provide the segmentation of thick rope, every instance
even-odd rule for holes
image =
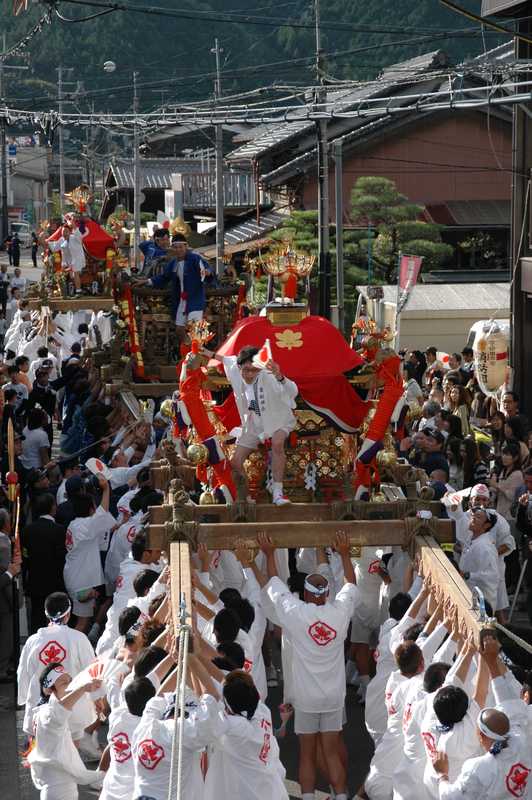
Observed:
[[[506,636],[513,641],[528,653],[532,654],[532,645],[511,631],[501,624],[495,619],[492,619],[489,621],[490,627],[494,627],[500,630]]]
[[[183,648],[181,683],[179,689],[179,720],[178,743],[177,785],[177,800],[181,800],[183,785],[183,747],[185,714],[185,694],[187,669],[188,649],[190,628],[187,624],[181,627],[180,636],[180,644]]]
[[[183,753],[183,741],[185,714],[185,698],[188,651],[190,632],[190,627],[186,623],[186,606],[182,600],[180,607],[179,643],[178,654],[176,684],[176,698],[174,718],[174,729],[172,743],[168,800],[180,800],[182,791]],[[176,718],[175,714],[179,714],[178,725]]]

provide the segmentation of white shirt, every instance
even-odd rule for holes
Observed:
[[[281,383],[268,370],[261,370],[257,378],[257,393],[259,402],[261,429],[261,438],[268,438],[276,431],[282,429],[288,433],[295,427],[296,421],[293,411],[298,390],[297,385],[286,377]],[[246,385],[242,378],[236,356],[227,356],[222,359],[225,373],[232,386],[244,430],[257,416],[254,412],[250,412],[245,389]]]
[[[385,695],[386,685],[389,677],[396,667],[395,660],[389,645],[392,630],[397,626],[397,620],[390,618],[381,626],[378,647],[375,652],[376,674],[370,681],[367,687],[365,709],[365,720],[368,731],[374,739],[383,735],[387,726],[387,711],[385,703]]]
[[[387,706],[388,710],[387,730],[378,745],[371,762],[370,771],[365,784],[366,793],[372,798],[372,786],[376,784],[381,787],[385,785],[390,796],[393,788],[393,774],[399,762],[402,750],[403,742],[402,722],[405,697],[412,685],[412,681],[420,682],[419,675],[409,679],[397,672],[390,676],[386,692],[388,696]],[[392,683],[396,685],[391,691]]]
[[[112,647],[118,635],[118,621],[121,612],[136,595],[133,584],[136,577],[140,572],[148,569],[160,572],[162,568],[161,563],[147,564],[134,560],[131,555],[121,563],[118,576],[116,580],[113,602],[108,612],[105,629],[96,646],[96,651],[99,655]],[[152,586],[147,596],[152,599],[165,590],[156,581]]]
[[[69,238],[62,237],[56,241],[48,242],[49,249],[53,252],[61,250],[62,258],[62,263],[63,267],[71,267],[78,272],[85,268],[85,257],[82,240],[82,235],[78,228],[75,228],[70,234]]]
[[[32,361],[30,365],[29,377],[32,382],[35,379],[36,371],[41,367],[43,363],[48,361],[52,363],[52,367],[49,372],[49,376],[51,381],[57,379],[58,376],[57,361],[56,357],[51,353],[49,352],[48,356],[44,357],[39,357]]]
[[[18,704],[26,706],[23,727],[25,733],[31,733],[33,715],[40,696],[39,678],[46,666],[51,663],[61,663],[68,675],[75,676],[94,660],[94,650],[86,635],[66,625],[52,624],[40,629],[27,640],[22,650],[17,671],[18,693]],[[80,732],[95,720],[94,708],[88,696],[84,695],[76,704],[70,719],[71,730]]]
[[[67,497],[66,492],[66,478],[64,478],[58,488],[56,498],[56,504],[58,505],[66,501]]]
[[[142,718],[135,731],[133,738],[133,757],[135,774],[134,791],[130,797],[135,798],[144,795],[155,800],[167,800],[170,777],[171,754],[174,729],[174,719],[162,720],[166,706],[165,697],[155,697],[147,702]],[[200,763],[200,751],[203,747],[195,743],[193,713],[184,723],[183,752],[183,773],[182,796],[191,800],[204,800],[204,786]]]
[[[435,695],[423,693],[423,696],[412,702],[406,719],[406,709],[403,715],[403,753],[394,773],[394,800],[425,800],[426,792],[423,780],[426,761],[426,755],[421,734],[421,724]]]
[[[105,777],[102,791],[99,800],[129,800],[136,795],[133,794],[135,776],[134,763],[132,755],[132,744],[135,731],[142,719],[130,713],[126,705],[122,705],[112,711],[109,720],[109,726],[107,739],[109,747],[110,764]]]
[[[464,545],[462,554],[459,563],[461,573],[469,573],[466,583],[472,590],[476,585],[482,590],[485,599],[491,604],[492,610],[496,610],[497,591],[499,580],[499,567],[497,551],[489,534],[485,533],[472,540],[469,545]]]
[[[137,532],[141,528],[142,512],[138,512],[114,531],[111,540],[105,563],[105,578],[107,586],[114,586],[120,571],[120,565],[131,554],[131,545]]]
[[[64,572],[64,579],[68,592],[72,594],[81,590],[98,586],[104,583],[104,579],[100,556],[99,538],[102,532],[109,529],[115,521],[111,514],[99,506],[92,516],[84,518],[76,518],[68,526],[65,541],[67,551]]]
[[[202,696],[194,725],[197,743],[209,744],[209,766],[205,782],[204,800],[289,800],[284,784],[285,770],[280,761],[278,744],[273,733],[270,710],[263,703],[259,703],[252,719],[248,720],[242,716],[227,713],[223,705],[210,696]]]
[[[439,751],[445,752],[449,759],[449,777],[451,782],[459,775],[462,766],[466,760],[481,753],[481,748],[476,735],[476,720],[480,711],[479,707],[474,701],[470,700],[468,711],[462,720],[454,725],[450,731],[444,733],[430,703],[428,706],[428,710],[421,724],[421,733],[427,758],[424,773],[424,784],[427,794],[427,798],[438,798],[438,777],[433,767],[431,758],[434,752]],[[456,677],[453,682],[460,684]]]
[[[294,687],[294,705],[297,710],[313,713],[341,710],[344,703],[346,690],[345,681],[344,642],[356,599],[356,588],[354,584],[345,584],[334,601],[321,606],[304,602],[293,596],[286,585],[274,576],[263,590],[273,604],[284,634],[289,638],[293,645],[293,668],[296,679]]]
[[[41,428],[31,430],[25,427],[23,431],[24,439],[22,443],[22,451],[20,459],[24,467],[28,469],[34,468],[41,469],[42,465],[42,461],[40,452],[43,447],[49,449],[50,443],[47,433]]]
[[[73,742],[69,729],[69,718],[72,712],[66,709],[52,696],[47,704],[41,706],[37,709],[34,719],[35,740],[34,746],[27,759],[31,767],[32,779],[37,789],[44,789],[48,787],[59,787],[66,782],[74,781],[82,785],[89,785],[103,779],[103,772],[89,770],[84,766],[78,751]]]
[[[504,749],[496,756],[489,753],[468,760],[464,763],[459,775],[454,782],[439,782],[439,800],[476,800],[480,797],[484,800],[515,800],[515,798],[526,798],[531,796],[532,782],[532,751],[529,740],[525,735],[513,734],[508,738],[508,747]]]
[[[151,465],[151,458],[149,458],[132,467],[121,467],[109,468],[110,475],[109,482],[112,489],[115,489],[121,486],[127,485],[129,481],[137,476],[138,472],[145,467]]]
[[[11,280],[10,285],[10,289],[20,289],[22,296],[25,292],[27,281],[23,276],[18,277],[14,276]]]

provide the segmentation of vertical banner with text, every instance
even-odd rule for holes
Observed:
[[[407,304],[413,289],[417,282],[422,265],[423,257],[401,254],[399,262],[398,277],[398,289],[397,296],[396,315],[399,316]]]

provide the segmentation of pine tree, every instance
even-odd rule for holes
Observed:
[[[419,220],[423,208],[409,202],[405,196],[398,192],[394,182],[384,177],[360,177],[353,188],[351,196],[351,215],[354,223],[367,234],[359,240],[359,258],[368,247],[368,229],[377,233],[371,247],[373,264],[376,276],[391,284],[395,280],[399,254],[405,253],[424,257],[423,268],[428,269],[438,267],[444,264],[453,254],[453,247],[442,242],[439,226]]]

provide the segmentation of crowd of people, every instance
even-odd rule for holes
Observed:
[[[438,499],[454,491],[469,497],[472,502],[490,507],[497,515],[497,548],[499,575],[499,595],[494,610],[502,621],[507,618],[508,596],[518,587],[523,563],[531,559],[529,507],[532,511],[532,452],[528,449],[532,441],[528,419],[520,410],[518,394],[503,389],[499,399],[483,395],[474,373],[472,348],[465,347],[461,353],[451,354],[444,366],[435,347],[429,347],[423,354],[419,351],[404,351],[405,399],[417,411],[399,445],[400,454],[408,459],[414,466],[423,468],[435,486]],[[532,624],[532,577],[529,569],[524,577],[528,589],[527,610]],[[495,575],[491,574],[484,580],[485,585],[496,585]]]
[[[177,684],[179,650],[170,599],[168,553],[152,547],[146,529],[147,509],[164,503],[150,469],[172,427],[154,403],[139,421],[119,394],[107,394],[91,359],[92,344],[112,338],[111,322],[104,312],[45,315],[30,311],[19,284],[14,315],[4,335],[2,430],[3,478],[9,470],[8,433],[12,422],[21,511],[18,531],[6,489],[0,509],[0,682],[17,681],[18,703],[24,707],[25,759],[42,800],[77,800],[80,786],[96,787],[101,800],[165,800],[176,779],[175,735],[182,721],[182,797],[287,800],[279,742],[293,730],[299,741],[299,782],[303,800],[313,800],[318,786],[329,785],[331,797],[343,800],[352,795],[369,800],[477,800],[532,797],[532,680],[523,650],[502,653],[494,629],[486,628],[477,642],[459,626],[451,604],[425,567],[400,548],[360,547],[355,553],[341,531],[327,548],[276,549],[266,534],[259,535],[255,552],[236,541],[234,550],[210,552],[201,544],[192,557],[191,652],[187,655],[186,690],[182,700]],[[456,542],[449,556],[469,586],[481,588],[488,613],[504,621],[509,599],[530,556],[532,469],[528,467],[527,424],[515,395],[506,391],[498,404],[479,395],[467,349],[444,366],[431,347],[425,353],[404,353],[405,396],[411,408],[420,407],[397,440],[398,453],[426,472],[444,513],[456,520]],[[283,505],[284,442],[291,429],[295,387],[273,363],[254,392],[253,351],[225,365],[238,397],[243,426],[235,469],[238,473],[264,431],[280,434],[272,495],[275,505]],[[342,731],[346,721],[346,700],[361,707],[375,750],[363,785],[348,787],[348,756]],[[18,660],[13,639],[14,579],[19,573],[28,609],[28,634]],[[273,709],[271,690],[282,684],[282,704]],[[271,412],[277,398],[282,398],[284,416]],[[524,584],[532,587],[530,566]]]

